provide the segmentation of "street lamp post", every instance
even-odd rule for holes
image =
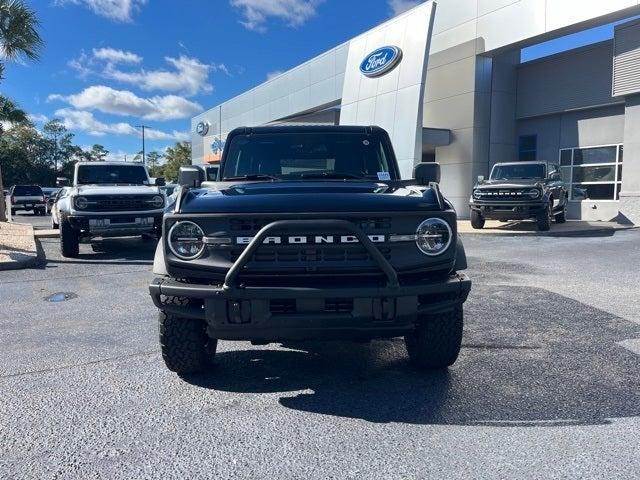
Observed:
[[[142,147],[143,159],[143,163],[146,167],[146,162],[145,143],[145,129],[150,127],[144,125],[139,125],[135,128],[140,128],[142,131]]]

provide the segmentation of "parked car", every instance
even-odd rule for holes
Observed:
[[[562,180],[558,165],[544,162],[512,162],[495,164],[488,180],[479,177],[469,202],[472,228],[479,229],[484,227],[486,219],[509,220],[535,219],[539,230],[544,231],[549,230],[552,220],[563,224],[566,220],[566,211],[568,203],[568,193],[566,185]]]
[[[46,213],[49,213],[53,204],[54,201],[57,193],[60,189],[61,188],[43,187],[42,188],[45,198],[45,205]]]
[[[376,127],[338,126],[284,126],[236,129],[229,134],[223,154],[218,183],[206,182],[201,167],[182,167],[176,203],[164,215],[162,240],[158,243],[154,263],[156,278],[148,288],[159,311],[160,345],[167,368],[183,375],[205,369],[216,351],[218,340],[249,340],[257,344],[293,340],[353,339],[359,341],[404,336],[410,360],[421,369],[444,369],[456,362],[461,346],[463,327],[463,307],[472,283],[462,272],[467,267],[464,248],[458,236],[455,210],[439,191],[440,165],[426,162],[415,167],[413,180],[402,180],[387,131]]]
[[[152,182],[144,165],[136,162],[80,162],[75,165],[73,184],[67,193],[56,201],[60,231],[60,242],[61,252],[64,257],[78,256],[80,240],[100,237],[145,236],[149,234],[159,235],[166,201],[165,197],[158,188],[164,184],[164,179],[158,178]],[[59,179],[60,187],[69,182],[65,179]]]
[[[46,211],[45,196],[40,186],[34,185],[14,185],[9,191],[10,206],[12,215],[14,215],[18,211],[32,211],[36,215],[45,215]]]
[[[51,218],[51,229],[59,229],[60,219],[60,214],[58,202],[69,194],[70,187],[64,187],[59,189],[55,196],[53,197],[53,201],[50,208]]]

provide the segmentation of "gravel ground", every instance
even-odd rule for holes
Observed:
[[[466,309],[464,345],[459,361],[447,373],[423,374],[409,367],[401,340],[392,340],[363,345],[342,343],[253,346],[247,343],[221,342],[216,366],[207,374],[181,379],[164,368],[158,349],[156,315],[147,291],[154,244],[137,240],[114,240],[102,243],[97,252],[82,244],[80,259],[60,259],[56,239],[41,240],[48,262],[42,269],[0,273],[0,478],[364,478],[637,478],[640,467],[640,306],[637,301],[640,286],[640,231],[590,238],[519,238],[465,237],[474,285]],[[56,292],[73,293],[67,301],[54,304],[43,299]]]

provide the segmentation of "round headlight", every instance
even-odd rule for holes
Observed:
[[[477,189],[473,191],[473,197],[476,199],[480,199],[482,195],[480,190],[477,190]]]
[[[151,205],[155,208],[162,208],[164,205],[164,197],[160,195],[155,195],[151,200]]]
[[[419,249],[425,254],[431,256],[436,256],[441,254],[447,250],[451,243],[453,234],[451,228],[447,222],[439,218],[431,218],[422,222],[418,227],[416,234],[416,243]]]
[[[170,249],[175,256],[183,260],[194,260],[200,256],[204,250],[203,238],[204,234],[201,228],[195,223],[188,221],[181,221],[172,226],[169,232],[168,239],[168,244]]]
[[[539,197],[540,195],[540,191],[537,189],[532,189],[526,192],[526,193],[529,197],[534,198],[534,199]]]
[[[78,209],[82,210],[87,208],[88,204],[88,200],[84,197],[77,197],[75,200],[75,205]]]

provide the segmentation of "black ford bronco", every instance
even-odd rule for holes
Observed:
[[[503,220],[535,219],[539,230],[548,232],[553,219],[558,223],[566,223],[566,210],[568,203],[568,194],[566,186],[562,180],[558,165],[540,162],[495,163],[488,180],[480,176],[470,198],[471,224],[474,229],[483,229],[486,219]]]
[[[454,364],[462,344],[463,306],[472,283],[461,271],[466,269],[466,254],[457,233],[455,210],[438,190],[440,171],[437,163],[424,163],[415,167],[415,180],[400,180],[397,162],[387,133],[379,127],[315,126],[238,128],[228,135],[217,182],[206,182],[201,168],[183,167],[180,174],[180,191],[164,216],[162,239],[157,248],[154,264],[155,279],[148,288],[159,311],[160,339],[164,361],[170,370],[183,374],[204,370],[214,356],[218,340],[248,340],[256,344],[292,340],[352,339],[357,341],[404,336],[410,360],[419,367],[433,370]]]

